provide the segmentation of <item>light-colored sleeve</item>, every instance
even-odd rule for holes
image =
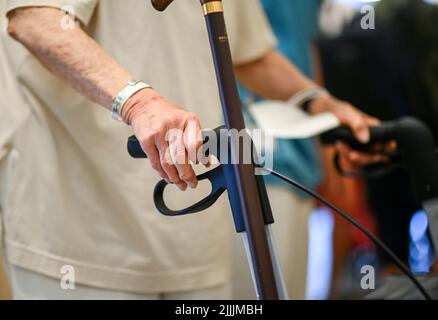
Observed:
[[[243,64],[253,61],[262,57],[277,46],[277,42],[259,0],[223,0],[228,34],[234,62],[236,65]]]
[[[6,6],[7,13],[13,10],[18,8],[29,7],[49,7],[58,8],[69,13],[73,15],[85,25],[87,25],[89,22],[99,1],[100,0],[7,0],[7,8]]]

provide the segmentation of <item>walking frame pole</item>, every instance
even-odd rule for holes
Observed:
[[[260,299],[279,299],[268,240],[266,235],[261,202],[256,180],[254,163],[244,164],[238,159],[237,163],[226,167],[225,178],[234,180],[239,201],[231,201],[232,212],[240,212],[243,219],[246,235],[244,235],[248,244],[247,250],[250,256],[250,263],[257,292]],[[201,0],[209,34],[210,43],[214,61],[222,106],[226,126],[228,130],[234,129],[241,133],[245,128],[240,99],[238,92],[223,13],[222,1]],[[238,141],[230,141],[230,150],[232,157],[239,154],[239,146]]]
[[[231,157],[239,157],[233,164],[223,166],[231,207],[236,225],[240,219],[243,223],[243,230],[237,230],[242,232],[258,298],[264,300],[286,299],[287,297],[278,261],[273,244],[272,234],[265,222],[267,214],[266,210],[270,211],[269,202],[266,197],[262,206],[261,186],[266,194],[262,177],[255,177],[255,167],[253,163],[246,164],[240,161],[239,152],[239,141],[230,140],[229,145]],[[224,17],[222,1],[214,0],[200,0],[206,21],[215,67],[220,96],[226,128],[243,132],[245,127],[229,44]],[[164,11],[173,0],[152,0],[152,3],[157,10]]]

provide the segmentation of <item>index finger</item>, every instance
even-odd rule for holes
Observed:
[[[191,115],[188,120],[184,129],[183,137],[184,141],[183,140],[188,155],[188,159],[193,163],[198,163],[198,159],[197,157],[199,148],[203,147],[202,146],[203,142],[201,127],[200,123],[196,116]]]

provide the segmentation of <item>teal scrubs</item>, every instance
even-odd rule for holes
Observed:
[[[311,78],[313,75],[311,52],[312,43],[317,32],[317,27],[318,13],[320,0],[261,0],[262,3],[273,30],[278,40],[278,50],[289,59],[305,74]],[[322,172],[320,160],[314,139],[308,139],[306,140],[277,140],[274,156],[274,169],[294,179],[308,187],[314,189],[320,184],[322,177]],[[259,100],[261,99],[241,87],[241,96],[244,103]],[[280,180],[270,175],[265,178],[267,183],[281,184]]]

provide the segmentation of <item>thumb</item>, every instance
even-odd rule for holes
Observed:
[[[360,142],[365,144],[369,142],[370,140],[370,133],[369,128],[366,122],[365,121],[361,121],[361,123],[354,126],[352,126],[353,133],[354,133],[356,137]]]
[[[343,125],[349,126],[353,132],[356,138],[362,143],[368,143],[370,139],[370,133],[368,123],[365,116],[360,112],[351,106],[347,104],[342,108],[338,109],[337,115]]]

